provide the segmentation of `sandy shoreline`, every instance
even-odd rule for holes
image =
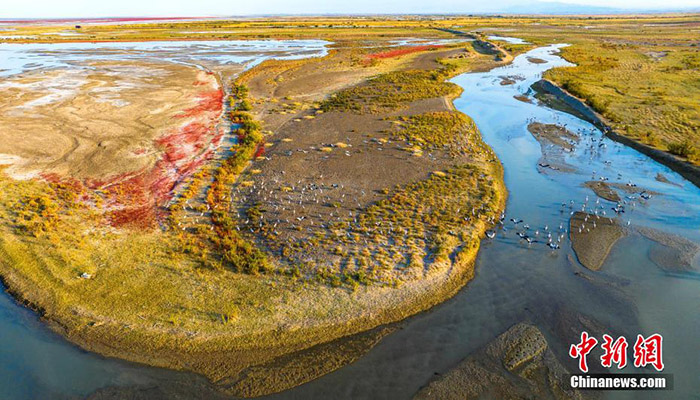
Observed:
[[[437,376],[417,393],[413,400],[426,399],[460,399],[502,398],[504,399],[531,398],[574,399],[590,398],[581,392],[567,388],[564,384],[568,371],[556,357],[543,333],[535,326],[525,323],[517,323],[487,344],[480,350],[469,356],[444,374]]]
[[[613,247],[618,240],[625,236],[626,232],[617,221],[607,217],[600,217],[596,215],[581,212],[577,212],[570,218],[569,230],[573,248],[579,261],[587,268],[593,271],[598,271],[604,263]]]
[[[606,119],[586,104],[584,100],[578,98],[569,93],[565,90],[549,80],[543,79],[534,84],[533,88],[540,93],[545,93],[554,96],[575,112],[575,116],[586,120],[602,130],[607,137],[626,146],[632,148],[675,171],[696,186],[700,187],[700,167],[667,152],[650,146],[633,139],[627,137],[615,131]],[[568,110],[562,109],[566,112],[572,112]]]
[[[552,43],[572,43],[568,55],[581,50],[577,71],[595,74],[648,45],[642,17],[586,22],[585,32],[575,18],[560,17],[531,24],[491,17],[383,17],[359,19],[327,16],[245,19],[188,25],[150,24],[18,29],[27,39],[4,43],[50,48],[49,42],[71,48],[124,48],[124,44],[159,41],[176,43],[318,38],[328,40],[326,56],[312,59],[272,59],[237,67],[219,61],[229,54],[204,52],[201,68],[217,72],[192,84],[183,65],[177,77],[153,75],[155,82],[134,82],[134,93],[122,98],[109,95],[118,78],[89,75],[75,97],[53,103],[26,89],[0,88],[0,122],[18,112],[52,115],[67,111],[52,123],[35,122],[19,136],[65,137],[62,143],[16,146],[12,136],[0,148],[0,280],[14,300],[37,313],[40,321],[19,344],[29,357],[17,360],[18,385],[6,388],[12,396],[37,382],[37,390],[63,395],[77,377],[87,398],[228,398],[321,396],[471,399],[490,398],[598,398],[598,392],[574,391],[565,386],[569,373],[578,370],[567,350],[583,329],[596,337],[642,333],[641,321],[672,328],[664,336],[692,329],[693,320],[662,312],[674,304],[665,296],[636,295],[643,285],[671,282],[681,296],[691,299],[694,292],[680,290],[697,279],[698,246],[685,238],[642,226],[666,222],[685,229],[697,206],[679,194],[686,185],[657,174],[657,183],[647,183],[645,171],[661,171],[618,145],[619,156],[592,152],[595,134],[579,136],[587,124],[541,107],[545,105],[594,124],[608,137],[660,161],[667,156],[683,170],[683,160],[613,132],[612,124],[580,99],[545,80],[502,106],[468,93],[457,102],[458,90],[448,84],[458,73],[487,71],[506,64],[523,51]],[[602,86],[616,111],[677,110],[677,119],[663,112],[627,131],[651,137],[696,123],[697,109],[677,88],[692,77],[692,66],[680,63],[690,52],[687,32],[658,25],[654,46],[672,48],[663,54],[639,54],[638,66],[672,65],[671,91],[643,91],[646,101],[633,110],[619,107],[644,85],[629,68],[613,68],[606,76],[622,84]],[[571,239],[557,251],[516,245],[495,225],[508,197],[502,165],[482,139],[475,122],[490,124],[499,154],[501,137],[516,147],[503,162],[511,173],[527,172],[534,186],[546,186],[548,197],[530,193],[509,202],[509,210],[536,224],[546,222]],[[36,365],[33,344],[46,335],[44,325],[59,335],[51,345],[74,358],[45,355],[45,365]],[[595,164],[595,171],[613,171],[630,184],[599,181],[583,173]],[[583,207],[555,210],[557,196],[586,199]],[[520,85],[522,76],[494,73],[492,85]],[[483,32],[524,37],[529,41],[489,41]],[[694,364],[682,357],[672,373],[686,377]],[[133,99],[131,116],[104,107],[129,101]],[[178,118],[176,109],[211,114],[194,125],[196,116]],[[473,105],[474,121],[453,107],[464,100]],[[627,214],[611,214],[609,202],[631,204]],[[155,109],[178,95],[184,100],[171,110]],[[655,202],[633,201],[647,185]],[[546,122],[522,126],[529,110]],[[92,138],[95,127],[79,126],[83,120],[95,121],[104,137]],[[668,348],[667,355],[679,355],[693,340]],[[43,80],[62,80],[57,67],[45,72]],[[678,394],[692,392],[689,384],[676,381]],[[586,214],[589,195],[598,198],[595,209]],[[23,116],[1,126],[22,128]],[[463,39],[419,41],[450,34]],[[55,379],[44,375],[46,365],[55,365]],[[639,21],[637,32],[617,29]],[[526,56],[532,65],[550,61]],[[599,64],[588,65],[585,57],[598,57]],[[642,215],[628,219],[637,204]],[[40,81],[22,76],[24,86]],[[534,190],[516,180],[517,189]],[[139,131],[149,131],[137,145]],[[626,163],[634,158],[643,168]]]
[[[290,291],[288,304],[277,306],[280,314],[267,321],[258,321],[259,317],[242,320],[246,324],[222,329],[210,321],[208,331],[197,332],[200,328],[185,329],[160,322],[153,325],[133,317],[118,321],[112,316],[104,317],[99,314],[103,311],[89,309],[97,304],[80,304],[66,305],[51,301],[55,288],[46,288],[29,272],[35,259],[22,261],[18,258],[31,244],[24,239],[17,240],[7,231],[1,243],[0,275],[15,298],[38,312],[50,327],[80,347],[107,356],[120,358],[155,366],[188,370],[203,374],[210,380],[239,395],[254,395],[281,390],[303,383],[352,361],[389,331],[381,328],[374,336],[362,333],[398,321],[436,305],[457,293],[472,277],[480,240],[488,226],[484,221],[475,220],[450,251],[450,257],[432,262],[426,276],[408,274],[396,287],[360,287],[351,293],[347,289],[322,286]],[[323,344],[338,339],[349,350],[336,362],[287,379],[275,378],[275,369],[282,363],[313,363],[314,357],[308,354],[331,354],[323,351]],[[482,177],[475,176],[477,187],[488,184],[491,194],[485,199],[496,213],[503,209],[507,193],[504,186],[501,165],[487,152],[480,156],[492,159],[481,169]],[[311,126],[323,117],[303,119],[305,109],[299,109],[279,120],[280,113],[260,114],[268,126],[283,130],[296,125],[305,133],[304,126]],[[397,113],[387,113],[393,117],[406,113],[446,109],[452,113],[452,95],[412,103]],[[314,65],[300,74],[312,73],[313,79],[306,81],[336,90],[340,88],[335,81],[320,80]],[[264,281],[251,276],[236,277],[227,273],[216,280],[234,279],[246,281],[246,285],[261,285]],[[424,162],[421,166],[430,179],[439,181],[451,173],[442,172],[436,175],[430,163]],[[469,155],[470,150],[456,147],[452,150],[462,152],[455,163],[473,163],[477,153]],[[119,273],[138,274],[138,264],[127,260]],[[365,150],[378,156],[391,153],[373,145]],[[84,286],[101,284],[102,279],[88,279],[78,284]],[[143,236],[144,243],[158,239],[159,233],[148,233]],[[76,280],[72,271],[63,271],[60,280]],[[419,160],[404,151],[395,153],[410,162]],[[439,165],[441,170],[450,166],[447,151]],[[110,268],[91,273],[109,279]],[[344,119],[362,121],[366,116],[347,114]],[[286,286],[284,278],[273,278],[271,284]],[[297,355],[283,362],[280,357],[291,353]],[[309,89],[303,85],[294,92],[302,94]],[[270,286],[268,290],[281,292],[287,289]],[[365,77],[356,75],[353,82],[361,82]],[[398,64],[387,61],[388,68],[396,68]],[[288,62],[295,68],[305,62]],[[383,129],[382,125],[376,125],[377,135]],[[167,279],[168,271],[162,278],[154,275],[150,278]],[[327,155],[321,152],[317,153],[322,161]],[[11,181],[4,180],[2,185],[14,185]],[[320,314],[317,320],[305,316]],[[326,131],[323,125],[312,130]],[[34,187],[35,183],[27,182],[25,186]],[[327,62],[330,58],[310,62]],[[121,243],[129,243],[117,236]],[[298,135],[294,129],[289,135]],[[139,257],[137,252],[129,257]]]

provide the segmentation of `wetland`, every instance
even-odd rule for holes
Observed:
[[[521,397],[587,398],[590,394],[567,389],[564,376],[577,368],[567,351],[583,329],[598,336],[662,333],[667,373],[675,374],[674,392],[633,393],[644,398],[692,397],[698,384],[696,355],[700,345],[689,333],[697,330],[700,190],[675,171],[608,137],[611,133],[538,95],[536,83],[575,68],[578,42],[555,40],[522,28],[522,39],[491,35],[496,53],[456,31],[431,31],[423,41],[400,32],[388,38],[373,36],[358,46],[342,34],[325,40],[291,40],[48,44],[0,44],[6,57],[0,88],[2,179],[0,270],[10,296],[0,298],[2,351],[2,397],[168,398],[177,395],[205,398],[255,397],[278,398],[441,398]],[[600,392],[602,398],[633,398],[626,392]]]

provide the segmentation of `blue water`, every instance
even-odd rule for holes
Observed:
[[[48,329],[37,318],[33,312],[17,304],[5,294],[0,299],[0,399],[56,399],[82,397],[101,387],[116,385],[140,385],[152,383],[160,371],[115,360],[108,360],[102,357],[79,350]]]
[[[244,64],[249,68],[267,59],[294,59],[326,56],[329,42],[321,40],[227,40],[225,41],[171,41],[82,43],[30,43],[26,44],[0,43],[0,77],[8,76],[27,71],[71,67],[85,66],[87,62],[110,60],[142,60],[147,59],[197,65],[204,63],[217,65],[234,64]]]
[[[520,38],[510,37],[506,37],[494,35],[490,35],[487,37],[489,40],[502,41],[511,44],[527,44],[529,43]]]
[[[665,372],[675,374],[674,392],[638,393],[603,393],[608,398],[688,398],[697,394],[700,386],[700,342],[695,338],[700,329],[700,281],[692,274],[666,274],[647,258],[650,241],[634,234],[618,242],[600,272],[589,272],[570,259],[574,255],[565,237],[559,251],[551,251],[540,243],[527,246],[515,236],[513,227],[506,223],[507,231],[501,231],[495,240],[484,240],[477,262],[477,276],[456,296],[432,310],[404,321],[400,330],[390,336],[355,363],[316,380],[270,398],[359,398],[398,399],[409,398],[437,372],[443,373],[517,322],[528,321],[542,329],[559,360],[567,364],[566,348],[579,339],[571,321],[582,315],[615,334],[622,334],[632,341],[638,332],[645,335],[658,332],[664,335]],[[494,149],[504,166],[506,183],[509,193],[506,218],[519,217],[535,228],[566,226],[571,209],[560,205],[573,199],[575,209],[596,207],[596,196],[580,184],[605,175],[611,182],[632,183],[659,193],[647,201],[637,200],[634,207],[630,204],[621,222],[630,222],[630,228],[648,226],[700,242],[700,190],[667,168],[630,149],[602,137],[601,133],[589,124],[567,114],[517,100],[512,96],[528,93],[529,87],[548,68],[567,65],[557,54],[559,46],[537,48],[516,58],[511,65],[487,72],[460,75],[452,81],[466,89],[454,105],[474,119],[488,144]],[[43,326],[34,315],[5,296],[0,296],[0,399],[80,397],[102,387],[167,386],[174,380],[187,382],[189,375],[138,366],[86,353],[69,344]],[[537,164],[541,156],[541,146],[526,129],[531,121],[563,124],[581,137],[576,152],[562,154],[563,161],[575,168],[575,172],[538,171]],[[513,85],[501,85],[501,77],[513,75],[521,79]],[[675,184],[660,183],[654,177],[661,172]],[[74,62],[69,52],[56,63]],[[545,64],[530,63],[528,56],[546,60]],[[600,201],[609,214],[612,203]],[[573,272],[586,273],[590,279],[581,278]]]
[[[558,359],[571,370],[572,362],[567,355],[568,345],[578,342],[580,333],[576,323],[580,315],[601,325],[605,334],[624,335],[633,344],[637,334],[661,333],[664,337],[665,372],[674,374],[675,390],[667,392],[606,392],[604,398],[628,399],[690,398],[700,392],[700,342],[696,338],[700,330],[700,281],[695,273],[667,275],[647,258],[650,241],[634,234],[620,240],[599,272],[591,272],[578,265],[566,234],[559,251],[552,251],[541,243],[527,244],[516,236],[513,225],[507,222],[494,240],[485,239],[478,257],[476,277],[455,297],[429,311],[407,320],[399,331],[386,338],[356,363],[295,389],[269,397],[276,399],[341,398],[409,399],[437,373],[445,372],[516,323],[523,321],[533,323],[543,331]],[[484,73],[467,73],[452,79],[465,90],[454,106],[474,119],[487,143],[495,150],[504,167],[506,185],[509,191],[506,221],[513,217],[523,219],[535,229],[567,227],[571,211],[567,202],[574,200],[573,210],[596,208],[594,192],[581,186],[583,182],[605,176],[612,182],[626,183],[631,181],[641,187],[661,193],[647,201],[635,201],[621,219],[623,225],[652,227],[700,242],[700,190],[667,168],[637,152],[604,138],[593,126],[568,114],[517,100],[513,96],[529,93],[529,87],[549,68],[571,65],[558,56],[559,45],[535,49],[515,58],[512,64]],[[563,161],[575,168],[575,172],[548,171],[538,172],[537,164],[542,154],[540,145],[526,129],[532,120],[545,123],[566,124],[569,130],[581,136],[575,152],[562,154]],[[600,199],[599,209],[614,217],[613,204]],[[502,76],[517,76],[519,80],[515,85],[501,85]],[[654,178],[660,172],[675,184],[660,183]],[[589,364],[599,362],[595,349],[589,358]],[[545,64],[531,63],[529,57],[545,60]],[[590,279],[579,277],[574,272],[586,274]],[[629,365],[623,372],[636,372]]]
[[[0,294],[0,399],[54,399],[83,397],[100,388],[114,386],[155,386],[177,382],[190,382],[202,384],[201,379],[192,375],[141,366],[116,360],[111,360],[83,351],[68,343],[41,323],[35,314],[14,302],[6,293]],[[154,60],[197,65],[218,66],[235,63],[250,67],[270,58],[287,59],[324,56],[329,42],[318,40],[258,41],[189,41],[167,42],[109,43],[16,44],[0,43],[0,79],[24,72],[32,73],[57,68],[90,68],[90,62],[105,60]]]

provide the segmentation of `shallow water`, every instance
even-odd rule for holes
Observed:
[[[0,399],[50,398],[54,399],[83,397],[100,388],[111,386],[169,385],[176,383],[190,386],[203,384],[203,380],[193,375],[140,366],[115,360],[110,360],[81,350],[65,341],[42,324],[34,313],[17,304],[5,292],[1,284],[2,293],[0,297]],[[290,41],[266,41],[207,41],[169,42],[29,44],[16,44],[0,43],[0,78],[30,70],[43,70],[68,67],[74,68],[85,67],[87,62],[102,60],[137,60],[154,59],[180,63],[220,65],[230,63],[241,63],[249,67],[270,58],[287,59],[320,56],[326,55],[328,42],[318,40]]]
[[[606,398],[687,398],[697,394],[700,386],[700,342],[695,338],[700,329],[700,281],[693,273],[670,276],[658,268],[646,257],[650,241],[633,234],[617,243],[600,272],[594,273],[566,260],[575,256],[567,239],[563,240],[561,250],[554,252],[538,242],[529,246],[519,241],[512,223],[506,223],[507,233],[500,232],[496,239],[484,241],[477,262],[477,276],[455,297],[426,313],[413,317],[404,323],[403,329],[388,337],[356,363],[293,390],[269,397],[276,399],[333,398],[409,398],[437,373],[443,373],[517,322],[530,321],[542,330],[560,361],[572,368],[566,352],[570,344],[578,342],[579,329],[575,334],[566,330],[572,316],[582,314],[596,320],[611,336],[625,335],[632,345],[638,332],[645,335],[657,332],[664,335],[665,372],[674,374],[674,392],[606,392]],[[566,227],[571,210],[566,206],[562,212],[561,203],[575,200],[575,210],[589,197],[589,208],[595,206],[596,195],[580,185],[595,175],[609,177],[611,182],[632,183],[663,194],[629,208],[622,221],[632,220],[630,226],[646,226],[681,235],[698,243],[700,222],[700,190],[670,170],[639,153],[603,138],[604,147],[597,147],[602,134],[589,124],[572,116],[537,105],[518,101],[512,96],[526,93],[546,69],[569,64],[557,55],[559,46],[547,46],[518,56],[511,65],[483,73],[464,74],[452,80],[466,90],[454,105],[475,120],[486,142],[495,150],[503,164],[509,196],[506,221],[513,217],[524,219],[534,229]],[[568,129],[582,135],[576,152],[564,155],[565,161],[579,170],[575,173],[538,172],[537,164],[541,154],[540,145],[525,128],[532,119],[540,122],[566,124]],[[513,85],[501,85],[501,76],[516,75],[524,79]],[[679,186],[659,182],[654,179],[659,171]],[[613,203],[601,200],[609,216],[614,216]],[[591,281],[573,275],[577,271],[590,275]],[[545,60],[544,64],[530,63],[528,56]],[[596,363],[599,353],[589,355],[589,363]],[[623,372],[634,372],[629,365]]]
[[[0,43],[0,77],[17,74],[25,71],[71,67],[89,62],[111,60],[149,60],[173,62],[194,65],[203,65],[212,66],[230,64],[244,64],[249,68],[269,58],[284,59],[293,59],[326,56],[329,43],[322,40],[228,40],[224,41],[174,41],[78,43],[32,43],[26,44]]]
[[[17,399],[58,399],[81,398],[102,387],[121,386],[140,386],[158,385],[168,381],[174,382],[181,381],[193,385],[202,383],[203,379],[188,374],[147,367],[117,360],[108,359],[79,349],[48,329],[33,312],[17,304],[4,292],[0,297],[0,399],[6,400]]]
[[[507,37],[495,35],[489,35],[487,38],[490,40],[502,41],[511,44],[527,44],[529,43],[520,38],[511,37]]]
[[[437,372],[443,373],[517,322],[531,321],[544,332],[560,361],[567,363],[567,346],[579,340],[566,329],[572,315],[585,314],[609,329],[609,333],[623,334],[631,341],[639,332],[646,335],[656,332],[663,333],[666,371],[675,375],[674,392],[605,393],[609,398],[691,398],[700,386],[700,342],[694,338],[700,330],[700,280],[693,274],[669,275],[658,268],[646,257],[650,241],[634,235],[620,241],[599,273],[588,272],[566,258],[573,255],[569,241],[562,242],[562,249],[554,252],[537,243],[530,246],[518,241],[511,223],[507,232],[502,232],[493,240],[485,240],[477,261],[477,276],[458,295],[430,311],[406,320],[399,331],[391,335],[355,363],[312,382],[269,398],[357,398],[396,399],[409,398]],[[561,222],[566,225],[571,209],[560,204],[573,199],[577,210],[589,195],[589,207],[594,206],[596,196],[580,184],[600,174],[625,184],[630,180],[642,187],[664,194],[638,204],[623,215],[634,226],[643,225],[679,234],[699,243],[700,211],[700,190],[671,171],[635,151],[603,138],[604,147],[597,146],[602,135],[589,124],[566,114],[512,98],[527,91],[546,69],[568,64],[556,54],[558,46],[538,48],[516,58],[512,64],[486,73],[463,74],[453,81],[466,89],[455,105],[474,119],[486,140],[503,162],[509,195],[506,220],[512,217],[522,218],[534,228],[546,225],[556,230]],[[167,385],[172,381],[202,384],[190,375],[139,366],[103,358],[80,351],[46,329],[32,313],[12,302],[7,296],[0,296],[0,399],[80,397],[104,386]],[[576,152],[564,155],[565,162],[577,168],[577,173],[537,172],[537,163],[541,154],[540,146],[525,128],[533,118],[539,122],[567,124],[567,128],[582,135]],[[515,85],[501,85],[501,76],[519,76]],[[677,185],[664,184],[654,179],[659,171]],[[575,270],[589,274],[591,281],[574,275]],[[529,62],[528,56],[546,61],[543,65]],[[602,201],[610,215],[613,204]]]

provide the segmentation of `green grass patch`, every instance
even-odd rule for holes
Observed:
[[[271,249],[278,251],[287,264],[301,266],[301,272],[331,286],[376,284],[394,286],[406,280],[415,279],[437,262],[449,262],[461,246],[478,246],[477,221],[486,221],[494,217],[502,194],[496,192],[493,180],[480,166],[462,165],[446,171],[431,174],[427,179],[397,189],[387,198],[371,206],[355,218],[348,218],[341,222],[331,223],[312,244],[307,242],[270,243]],[[331,255],[328,263],[311,265],[303,263],[311,251]],[[271,228],[263,225],[262,232]]]

